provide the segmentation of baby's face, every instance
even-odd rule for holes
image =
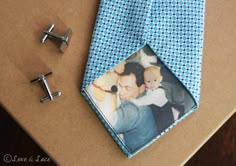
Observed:
[[[146,88],[153,90],[157,89],[159,87],[161,79],[160,77],[158,78],[154,73],[150,72],[145,72],[144,75],[144,79]]]

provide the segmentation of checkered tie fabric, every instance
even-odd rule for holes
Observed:
[[[204,28],[204,24],[205,0],[101,0],[97,16],[90,49],[82,87],[82,93],[89,102],[88,98],[84,92],[85,88],[93,81],[106,72],[110,70],[125,59],[145,46],[148,45],[159,58],[181,82],[191,94],[198,106],[200,95],[201,69]],[[116,134],[106,123],[102,116],[100,116],[95,107],[93,107],[113,137],[115,139],[122,149],[129,157],[133,155],[117,140]]]

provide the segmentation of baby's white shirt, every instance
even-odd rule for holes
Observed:
[[[166,97],[165,90],[161,88],[158,88],[154,90],[147,89],[146,91],[146,95],[137,99],[132,100],[132,102],[139,106],[142,106],[149,105],[153,104],[160,107],[164,106],[168,101]]]

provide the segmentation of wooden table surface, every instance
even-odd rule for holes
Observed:
[[[189,159],[185,165],[189,166],[196,165],[194,166],[208,165],[221,166],[223,165],[232,166],[236,165],[236,112],[210,139]],[[32,156],[36,159],[38,155],[39,156],[50,159],[42,164],[46,166],[58,165],[54,159],[43,151],[43,150],[17,123],[7,112],[5,109],[0,106],[0,132],[5,134],[1,136],[0,148],[1,146],[0,153],[0,165],[7,164],[4,160],[4,155],[9,154],[15,154],[19,156]],[[29,165],[34,165],[33,163]]]

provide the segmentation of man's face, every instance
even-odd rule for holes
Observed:
[[[127,100],[131,100],[136,98],[141,92],[141,87],[138,87],[136,83],[136,79],[135,75],[131,73],[130,75],[120,76],[119,80],[119,84],[120,92],[119,94],[121,101]]]

